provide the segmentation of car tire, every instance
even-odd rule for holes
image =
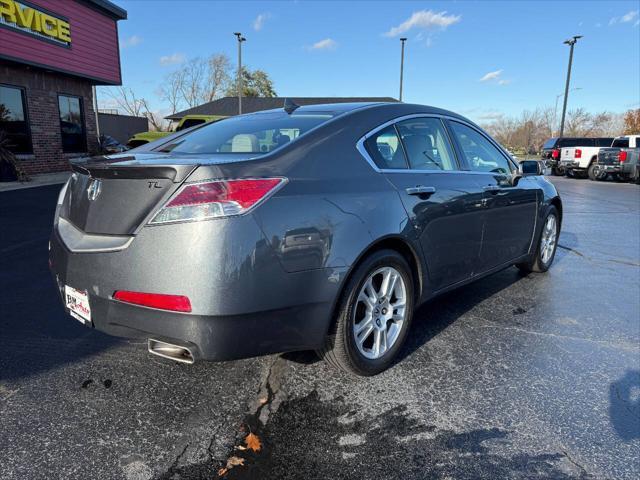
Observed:
[[[346,372],[360,376],[370,376],[378,374],[391,366],[406,338],[413,314],[414,304],[414,280],[409,266],[405,258],[396,251],[386,249],[375,252],[363,260],[356,268],[345,284],[336,312],[336,316],[322,348],[317,352],[327,363]],[[388,286],[391,281],[385,279],[388,272],[390,279],[396,275],[393,291],[383,289],[385,281]],[[403,309],[395,308],[403,303]],[[382,338],[386,339],[383,347]]]
[[[595,181],[600,181],[604,179],[606,177],[601,174],[599,165],[596,163],[591,163],[588,169],[588,176],[590,180]]]
[[[542,223],[542,227],[534,256],[527,262],[516,264],[516,267],[524,273],[529,273],[534,272],[539,273],[546,272],[550,267],[554,260],[557,247],[560,230],[560,219],[557,208],[552,205],[548,209]],[[553,220],[553,231],[546,231],[551,217]],[[547,234],[553,234],[549,238]]]
[[[562,176],[563,174],[563,173],[558,166],[552,166],[551,169],[551,174],[554,176]]]

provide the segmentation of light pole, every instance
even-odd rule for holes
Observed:
[[[237,37],[238,45],[238,64],[237,83],[238,105],[238,114],[242,114],[242,91],[243,87],[242,83],[242,42],[246,41],[246,38],[242,36],[241,32],[236,32],[233,34]]]
[[[569,89],[572,63],[574,47],[578,39],[582,38],[582,35],[577,35],[569,39],[562,42],[570,46],[570,51],[565,90],[563,105],[559,137],[562,138],[564,131],[564,126]]]
[[[402,102],[403,92],[403,75],[404,57],[405,41],[406,43],[407,38],[402,37],[404,38],[400,38],[401,44],[401,55],[400,76],[399,101]]]
[[[554,117],[553,122],[554,126],[556,125],[557,117],[557,111],[559,98],[564,96],[564,93],[561,93],[557,95],[556,96],[554,111]],[[580,87],[576,87],[572,89],[569,91],[571,92],[579,90],[583,89]]]

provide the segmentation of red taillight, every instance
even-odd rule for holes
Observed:
[[[150,224],[156,224],[185,221],[193,221],[224,217],[244,214],[286,182],[285,178],[266,178],[264,179],[248,179],[226,180],[187,184],[155,215]]]
[[[559,155],[559,150],[555,149],[553,151],[552,149],[551,157],[554,159],[558,159]]]
[[[575,149],[574,158],[581,158],[582,153],[581,149]]]
[[[627,152],[625,151],[620,151],[618,154],[618,159],[621,163],[626,161],[627,159]]]
[[[146,293],[142,292],[122,291],[116,291],[113,296],[114,299],[122,302],[159,309],[181,312],[191,312],[191,304],[188,297],[180,295],[173,295]]]

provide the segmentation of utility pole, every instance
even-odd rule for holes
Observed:
[[[401,44],[401,55],[400,76],[399,101],[402,102],[403,94],[403,77],[404,57],[405,41],[406,43],[407,38],[404,37],[400,38]]]
[[[569,90],[571,72],[574,47],[578,39],[583,38],[579,34],[569,39],[562,42],[570,46],[570,52],[565,89],[563,105],[559,137],[562,138],[564,133],[564,127],[565,119]]]
[[[246,41],[246,38],[242,36],[241,32],[236,32],[233,34],[237,37],[238,45],[238,64],[237,83],[238,105],[238,114],[242,114],[242,93],[243,89],[242,72],[242,42]]]

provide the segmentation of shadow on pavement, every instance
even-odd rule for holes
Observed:
[[[50,186],[0,193],[0,223],[1,227],[0,248],[0,380],[13,380],[40,373],[97,353],[118,344],[120,341],[85,327],[65,314],[48,267],[48,240],[51,229],[57,196],[61,185]]]
[[[635,439],[640,438],[640,371],[636,370],[628,370],[624,377],[612,383],[609,388],[609,400],[610,398],[609,413],[610,419],[613,427],[618,436],[625,441],[629,441]]]

